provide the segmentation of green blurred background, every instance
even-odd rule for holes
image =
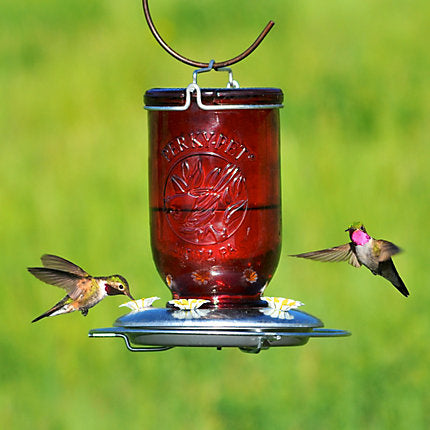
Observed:
[[[240,0],[151,0],[151,11],[162,35],[182,54],[201,60],[230,58],[245,49],[270,18],[277,24],[257,51],[233,69],[240,86],[275,86],[285,90],[285,109],[281,112],[284,238],[281,262],[267,293],[298,299],[306,303],[304,310],[321,318],[327,327],[349,329],[354,335],[347,339],[311,340],[305,347],[272,349],[254,356],[235,349],[176,349],[161,353],[133,354],[118,340],[88,340],[88,329],[109,326],[124,311],[117,306],[125,300],[117,297],[104,301],[85,318],[77,313],[30,324],[31,320],[57,301],[63,293],[32,278],[25,267],[39,264],[39,256],[45,252],[61,254],[97,275],[118,272],[126,276],[136,297],[159,295],[163,302],[170,298],[152,263],[148,235],[147,170],[147,125],[141,95],[149,88],[187,86],[193,70],[168,56],[149,34],[139,0],[32,0],[24,2],[4,0],[0,7],[0,128],[0,270],[2,277],[0,340],[0,424],[5,429],[225,429],[287,428],[292,429],[430,429],[429,309],[430,301],[428,251],[430,168],[429,4],[425,1],[351,0],[267,0],[263,2]],[[412,295],[406,300],[385,280],[344,264],[332,265],[289,259],[286,254],[308,251],[347,242],[346,226],[360,218],[375,237],[391,240],[406,250],[394,260]],[[202,86],[223,86],[226,77],[213,73],[201,79]]]

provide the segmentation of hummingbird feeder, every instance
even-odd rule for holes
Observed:
[[[228,61],[203,63],[187,59],[170,48],[159,35],[150,16],[147,0],[143,0],[145,17],[154,36],[163,48],[180,61],[197,68],[193,73],[193,81],[185,88],[157,88],[148,90],[144,97],[149,123],[149,172],[151,244],[155,265],[174,298],[163,308],[133,304],[135,310],[117,319],[112,328],[91,329],[89,337],[122,337],[130,351],[159,351],[178,346],[237,347],[246,352],[258,352],[269,347],[303,345],[312,337],[348,336],[348,331],[323,328],[321,320],[295,308],[303,304],[298,301],[262,296],[275,271],[281,251],[281,207],[279,137],[279,111],[283,106],[283,92],[277,88],[241,88],[228,67],[249,55],[262,41],[274,24],[271,20],[254,43],[243,53]],[[228,73],[227,88],[201,88],[198,84],[199,74],[213,71]]]

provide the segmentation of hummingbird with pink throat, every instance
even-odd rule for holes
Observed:
[[[402,250],[394,244],[385,240],[376,240],[369,235],[361,222],[356,222],[344,231],[349,232],[351,242],[346,244],[322,250],[293,255],[292,256],[326,262],[348,261],[352,266],[357,267],[365,266],[375,275],[379,275],[385,278],[389,281],[406,297],[410,294],[395,267],[391,257]]]
[[[81,312],[83,316],[87,315],[89,309],[97,304],[107,296],[124,294],[134,300],[130,293],[128,284],[125,278],[120,275],[114,275],[102,277],[93,277],[81,268],[73,263],[61,257],[49,254],[45,254],[40,258],[44,267],[29,267],[27,270],[40,280],[48,284],[60,287],[66,291],[67,295],[60,301],[47,311],[33,320],[35,322],[43,318],[77,311]]]

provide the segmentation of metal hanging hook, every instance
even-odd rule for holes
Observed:
[[[142,0],[142,3],[145,17],[149,27],[153,35],[160,45],[171,55],[178,60],[190,66],[201,68],[208,68],[210,63],[199,62],[187,58],[178,53],[169,46],[162,38],[158,32],[153,22],[149,11],[148,0]],[[275,24],[273,21],[269,21],[266,26],[254,42],[243,52],[234,58],[221,62],[217,62],[212,65],[213,69],[220,69],[218,68],[229,66],[242,60],[252,53],[257,48],[268,33]]]

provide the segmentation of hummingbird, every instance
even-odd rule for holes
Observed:
[[[348,261],[352,266],[357,267],[363,265],[369,269],[373,274],[382,276],[392,283],[406,298],[410,294],[395,267],[391,257],[402,250],[391,242],[384,240],[376,240],[369,235],[361,222],[356,222],[344,231],[349,232],[351,242],[343,245],[317,251],[293,255],[289,256],[311,259],[326,262]]]
[[[61,257],[49,254],[45,254],[40,258],[44,267],[29,267],[27,270],[40,280],[48,284],[62,288],[68,293],[64,298],[47,311],[33,320],[35,322],[43,318],[77,311],[81,312],[83,316],[87,315],[89,309],[97,304],[106,296],[124,294],[134,300],[130,293],[128,284],[125,278],[120,275],[114,275],[103,277],[94,277],[90,275],[83,269],[71,262]]]

